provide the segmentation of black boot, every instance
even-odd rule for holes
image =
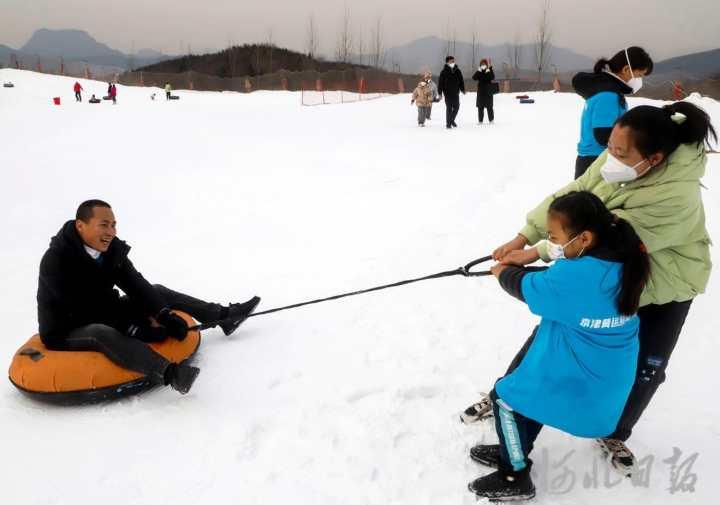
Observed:
[[[219,324],[225,335],[228,336],[235,332],[240,325],[254,311],[261,300],[261,298],[256,296],[246,302],[239,304],[230,304],[223,312],[220,317],[220,319],[225,319],[228,321]]]
[[[470,452],[470,456],[472,460],[490,468],[498,468],[500,460],[500,448],[499,444],[489,445],[484,445],[480,444],[471,448]]]
[[[530,465],[521,471],[517,472],[508,472],[498,471],[477,479],[469,484],[468,489],[479,497],[488,498],[490,502],[528,500],[535,497],[536,491],[534,486],[530,477]]]
[[[201,369],[188,365],[185,361],[179,364],[171,363],[167,368],[165,372],[165,385],[169,385],[181,394],[187,394],[190,390]]]

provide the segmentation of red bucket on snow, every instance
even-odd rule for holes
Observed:
[[[53,101],[55,105],[59,105],[61,104],[61,100],[60,97],[55,97],[54,96]]]

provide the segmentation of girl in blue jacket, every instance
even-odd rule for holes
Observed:
[[[573,88],[586,101],[581,118],[581,137],[577,146],[578,153],[575,169],[575,179],[579,178],[607,147],[610,134],[615,123],[628,109],[625,96],[636,93],[642,86],[642,78],[652,73],[653,61],[645,50],[639,47],[630,47],[620,51],[610,59],[601,58],[596,64],[592,73],[582,72],[575,75],[572,81]]]
[[[529,457],[534,441],[545,424],[579,437],[600,438],[613,432],[621,415],[636,374],[639,320],[636,314],[640,298],[650,272],[649,260],[643,245],[629,224],[610,213],[600,199],[590,192],[574,192],[555,199],[548,212],[549,250],[555,262],[549,269],[531,272],[519,266],[498,264],[492,270],[504,289],[525,303],[541,320],[524,355],[507,375],[497,382],[491,394],[499,444],[474,447],[473,459],[499,470],[469,483],[470,490],[491,500],[528,499],[536,494],[530,475],[531,461]]]

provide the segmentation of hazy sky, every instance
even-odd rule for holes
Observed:
[[[227,46],[229,41],[241,43],[267,39],[270,31],[275,44],[304,50],[308,15],[313,12],[319,25],[321,52],[329,54],[333,53],[344,7],[349,7],[355,32],[362,30],[367,45],[370,29],[378,15],[382,15],[387,46],[398,45],[426,35],[445,36],[448,24],[460,40],[469,40],[474,20],[482,44],[500,44],[518,35],[528,42],[532,37],[543,0],[348,0],[345,4],[338,0],[0,0],[0,43],[16,47],[22,46],[36,28],[76,28],[86,30],[99,41],[124,51],[148,47],[170,53],[186,52],[189,45],[195,52]],[[551,18],[555,44],[592,56],[607,55],[628,44],[644,45],[655,59],[720,47],[720,0],[551,0]]]

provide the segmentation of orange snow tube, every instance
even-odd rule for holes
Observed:
[[[111,361],[100,352],[55,351],[46,349],[39,335],[35,334],[16,352],[9,370],[9,379],[21,392],[34,399],[64,405],[91,403],[113,399],[139,393],[152,388],[153,384],[142,374],[122,368]],[[171,338],[158,343],[148,344],[157,352],[172,362],[178,363],[192,357],[199,347],[201,340],[199,331],[191,331],[182,342]],[[189,315],[175,310],[190,326],[196,323]]]

